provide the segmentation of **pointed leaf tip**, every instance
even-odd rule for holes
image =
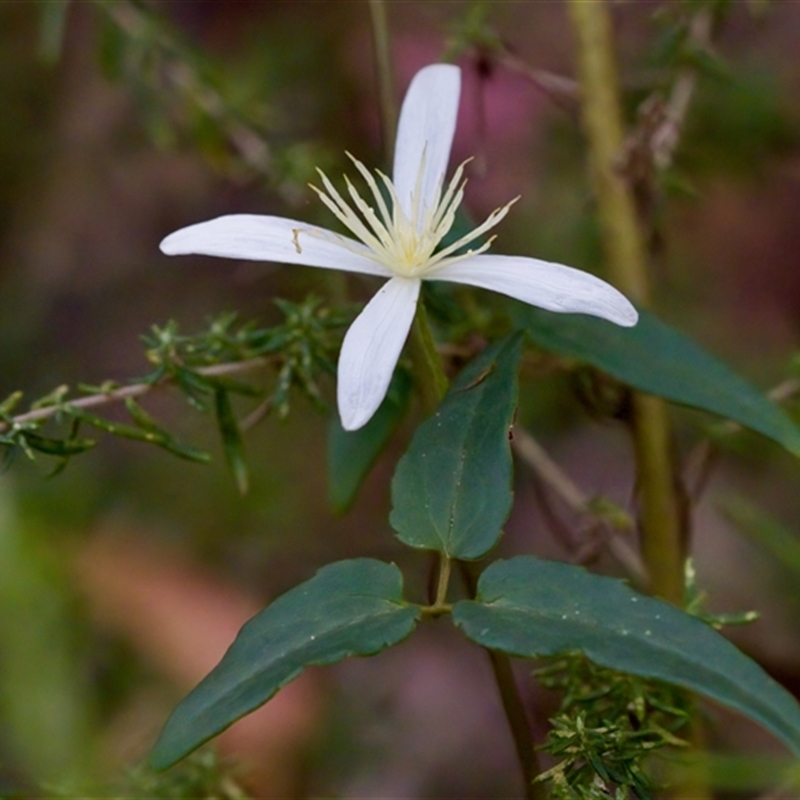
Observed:
[[[776,735],[795,753],[800,755],[800,706],[795,698],[776,682],[761,667],[710,626],[667,603],[637,593],[619,580],[593,575],[582,568],[527,556],[494,562],[480,577],[476,601],[458,601],[453,610],[454,621],[470,639],[486,647],[522,657],[547,656],[579,651],[597,664],[636,675],[661,680],[699,692],[752,718]]]
[[[515,322],[526,328],[532,340],[545,350],[592,365],[635,389],[684,405],[708,411],[738,423],[771,439],[795,455],[800,456],[800,429],[785,412],[755,387],[690,339],[649,312],[642,309],[635,327],[620,327],[590,316],[556,314],[529,306],[517,305],[514,310]]]
[[[402,575],[396,566],[371,559],[362,558],[331,564],[323,568],[310,580],[281,596],[244,626],[220,663],[173,711],[150,754],[150,764],[157,769],[168,768],[239,719],[264,704],[285,684],[297,677],[307,666],[329,664],[354,655],[365,656],[377,653],[401,641],[413,631],[420,614],[419,607],[406,604],[402,597]]]
[[[517,400],[517,376],[522,340],[521,334],[512,334],[488,348],[462,370],[438,410],[418,428],[406,453],[399,463],[392,482],[393,509],[389,520],[401,540],[410,546],[438,551],[452,558],[473,559],[481,557],[496,544],[512,504],[512,464],[508,434]]]

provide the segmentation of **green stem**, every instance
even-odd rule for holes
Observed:
[[[522,774],[526,800],[543,800],[547,795],[544,784],[534,781],[541,771],[533,739],[530,723],[514,676],[509,657],[504,653],[484,648],[489,658],[501,701],[510,729]],[[478,575],[477,565],[472,562],[458,562],[470,599],[476,596]]]
[[[452,563],[450,558],[443,554],[440,560],[438,582],[434,606],[439,607],[446,606],[447,594],[451,572]]]
[[[586,2],[582,0],[569,0],[569,7],[578,43],[582,120],[588,142],[590,163],[600,222],[609,268],[620,289],[638,303],[647,304],[649,300],[649,284],[645,261],[645,254],[633,198],[620,171],[619,161],[623,144],[623,125],[610,19],[605,0]]]
[[[506,654],[486,648],[499,691],[502,703],[512,734],[517,754],[522,770],[525,783],[525,800],[544,800],[546,793],[544,785],[533,780],[541,772],[532,736],[530,723],[525,712],[523,703],[513,673],[510,660]]]
[[[410,341],[417,385],[420,393],[425,413],[430,414],[434,412],[446,393],[448,386],[448,380],[443,370],[439,356],[437,352],[424,305],[421,298],[417,305],[414,321],[412,327]]]
[[[395,100],[394,83],[386,4],[383,0],[369,0],[370,13],[375,54],[381,113],[382,135],[386,164],[391,166],[393,155],[393,141],[397,124],[397,108]]]
[[[544,788],[542,784],[533,782],[540,771],[532,736],[531,729],[511,667],[510,660],[505,654],[486,649],[489,658],[520,764],[526,793],[526,800],[543,800]],[[429,414],[434,412],[447,390],[448,382],[437,353],[424,306],[421,299],[418,303],[411,335],[411,344],[417,382],[425,411]],[[446,595],[451,569],[451,560],[442,553],[440,557],[438,586],[432,611],[437,614],[440,609],[446,607]],[[463,562],[459,562],[471,595],[474,596],[477,578],[470,566]]]
[[[589,146],[592,174],[604,244],[611,274],[620,289],[640,305],[646,306],[651,298],[645,254],[633,197],[620,170],[619,160],[623,145],[623,127],[609,13],[604,0],[568,0],[578,44],[583,123]],[[672,431],[666,405],[659,398],[633,393],[633,425],[641,517],[642,552],[653,593],[676,604],[681,604],[683,592],[684,533],[671,450]]]
[[[640,505],[642,558],[648,571],[650,589],[652,593],[679,606],[683,604],[684,584],[685,538],[680,499],[672,456],[672,429],[666,405],[660,398],[636,393],[633,398],[633,426]]]
[[[508,657],[501,653],[487,650],[523,773],[526,800],[543,800],[544,786],[532,782],[540,771],[529,724]],[[415,376],[425,413],[433,414],[448,390],[448,381],[437,352],[424,305],[421,298],[418,302],[410,339]],[[394,100],[393,77],[389,37],[385,3],[381,0],[369,0],[377,64],[383,128],[387,163],[391,165],[397,119],[397,110]],[[437,590],[434,604],[426,610],[434,617],[451,610],[445,601],[453,562],[441,553]],[[466,576],[468,572],[465,563],[459,562]],[[474,577],[471,581],[473,595],[475,581]]]

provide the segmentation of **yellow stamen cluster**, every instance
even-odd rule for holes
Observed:
[[[412,197],[410,218],[403,210],[393,183],[383,172],[376,171],[391,201],[391,210],[375,178],[361,162],[347,153],[372,193],[375,208],[365,201],[346,175],[345,180],[353,205],[349,205],[322,171],[318,170],[325,190],[311,186],[326,206],[348,230],[371,250],[371,254],[357,253],[370,257],[400,276],[419,278],[446,265],[486,251],[495,237],[476,247],[458,255],[453,255],[481,236],[501,221],[518,197],[492,212],[484,222],[469,233],[451,244],[437,251],[440,244],[454,224],[456,211],[463,200],[466,181],[462,177],[467,160],[459,166],[442,196],[442,184],[437,190],[432,207],[421,207],[421,184],[425,162],[423,157]],[[333,236],[331,240],[349,249],[346,240]]]

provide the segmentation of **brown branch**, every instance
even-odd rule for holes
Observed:
[[[148,38],[163,49],[165,55],[162,75],[177,93],[188,100],[215,121],[233,149],[249,168],[271,181],[290,203],[297,201],[297,191],[286,182],[279,179],[271,149],[263,134],[251,124],[236,117],[223,95],[201,77],[194,65],[180,54],[184,47],[162,26],[154,32],[148,16],[133,3],[122,0],[95,0],[95,4],[131,39],[148,42]]]
[[[509,50],[504,48],[501,52],[498,59],[500,64],[511,71],[522,75],[547,96],[554,104],[571,113],[575,113],[578,107],[577,102],[580,94],[579,83],[575,79],[531,66],[521,58]]]
[[[631,531],[634,527],[633,521],[628,514],[619,508],[614,508],[614,515],[598,512],[596,500],[584,492],[572,479],[550,456],[531,434],[518,426],[514,430],[512,446],[518,457],[536,472],[539,477],[576,513],[583,518],[592,521],[588,529],[592,532],[603,531],[606,546],[610,553],[632,578],[642,585],[647,585],[647,571],[639,556],[620,533]]]
[[[156,383],[141,382],[90,395],[35,409],[13,417],[11,423],[0,422],[0,433],[18,425],[45,420],[53,416],[67,407],[86,409],[118,402],[145,395],[157,387],[170,383],[169,376]],[[234,374],[269,364],[269,358],[259,357],[239,362],[230,362],[203,367],[196,370],[198,374],[208,377],[217,377]]]
[[[649,144],[655,166],[662,171],[670,165],[681,136],[690,103],[696,87],[698,72],[696,66],[686,66],[679,72],[665,107],[661,123],[651,135]],[[713,18],[713,13],[707,8],[701,8],[691,20],[688,33],[688,41],[697,49],[706,49],[710,46]]]

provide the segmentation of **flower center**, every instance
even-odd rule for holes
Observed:
[[[430,207],[420,195],[426,158],[421,159],[416,184],[411,197],[411,214],[407,215],[399,200],[394,184],[383,172],[375,171],[384,189],[362,163],[347,153],[366,183],[372,195],[373,206],[364,199],[348,178],[344,175],[352,206],[346,201],[323,172],[318,169],[325,191],[311,186],[326,206],[371,252],[368,256],[400,276],[421,278],[443,266],[483,252],[489,248],[495,236],[474,248],[467,247],[501,221],[517,198],[492,212],[483,223],[456,241],[440,249],[440,244],[454,224],[456,211],[463,200],[466,181],[462,179],[466,161],[460,164],[443,194],[443,181],[438,187]],[[350,250],[346,241],[332,236],[331,240]]]

